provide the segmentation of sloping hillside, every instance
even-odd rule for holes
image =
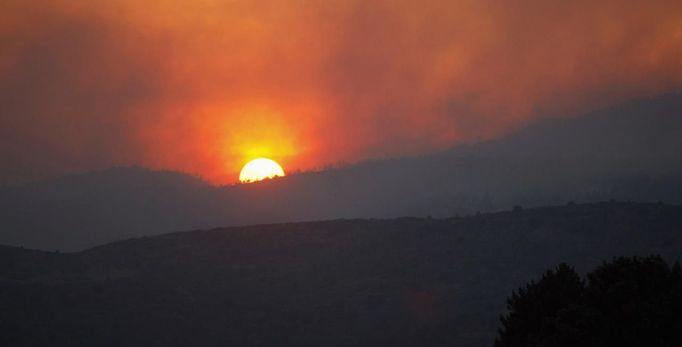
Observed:
[[[0,345],[26,344],[75,345],[354,345],[429,345],[490,346],[508,294],[546,269],[564,261],[576,265],[579,271],[587,270],[614,256],[660,254],[670,260],[682,259],[682,207],[657,204],[603,203],[529,209],[446,219],[408,218],[381,220],[341,220],[229,228],[177,233],[118,242],[75,253],[40,252],[4,246],[0,251]]]
[[[50,250],[79,250],[99,244],[136,236],[199,228],[342,218],[393,218],[401,216],[442,217],[508,209],[515,205],[532,206],[563,204],[569,201],[592,202],[612,199],[682,204],[682,98],[677,94],[631,102],[595,112],[580,118],[545,120],[496,141],[459,147],[450,151],[421,157],[373,161],[323,171],[298,174],[257,184],[215,187],[183,174],[166,172],[153,172],[138,168],[117,169],[65,178],[47,183],[17,187],[0,192],[0,243]]]

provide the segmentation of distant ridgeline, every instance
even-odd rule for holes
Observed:
[[[574,204],[533,209],[519,207],[512,211],[444,219],[426,218],[360,219],[227,228],[170,234],[126,240],[75,253],[44,252],[13,247],[0,247],[0,345],[117,345],[121,346],[178,345],[291,345],[492,346],[508,294],[547,269],[566,262],[584,274],[616,256],[644,256],[659,254],[670,263],[682,258],[682,207],[662,204],[604,203],[596,204]],[[521,326],[523,335],[533,331],[534,326]],[[628,293],[629,286],[619,286],[618,293]],[[561,278],[576,279],[576,273]],[[542,338],[553,337],[550,330]],[[581,286],[576,297],[584,295]],[[563,320],[574,316],[563,314]]]
[[[50,250],[78,250],[125,238],[176,231],[228,226],[342,218],[392,218],[406,216],[424,216],[445,217],[511,209],[515,204],[527,207],[563,204],[570,202],[624,201],[682,203],[682,95],[667,95],[627,103],[577,118],[544,120],[499,140],[457,147],[449,151],[423,157],[372,161],[319,172],[297,174],[256,184],[215,187],[181,173],[149,171],[139,168],[124,168],[66,177],[48,182],[0,190],[0,243]]]

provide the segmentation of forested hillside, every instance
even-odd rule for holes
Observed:
[[[388,345],[445,344],[461,346],[491,346],[508,294],[546,269],[567,261],[582,273],[615,256],[660,254],[671,262],[682,257],[682,207],[659,204],[605,202],[530,209],[441,219],[419,218],[339,220],[217,229],[176,233],[117,242],[76,253],[52,253],[5,246],[0,251],[0,344],[99,345],[320,345]]]

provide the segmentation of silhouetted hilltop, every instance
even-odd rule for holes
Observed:
[[[343,218],[393,218],[407,215],[444,217],[508,209],[515,205],[532,206],[563,204],[569,201],[586,202],[603,201],[611,199],[682,204],[682,97],[677,94],[630,102],[598,111],[580,118],[544,120],[499,140],[459,147],[442,153],[412,158],[370,161],[323,171],[297,174],[256,184],[215,187],[180,173],[150,171],[139,168],[125,168],[67,177],[49,182],[0,190],[0,243],[50,250],[77,250],[124,238],[175,231],[223,226]]]
[[[153,171],[138,167],[127,167],[63,177],[50,181],[7,188],[0,192],[0,225],[3,230],[0,234],[0,240],[7,243],[51,250],[57,249],[66,250],[81,249],[104,242],[141,235],[144,229],[153,234],[196,227],[194,216],[200,217],[202,205],[197,205],[198,193],[215,188],[201,180],[181,173],[166,171]]]
[[[614,256],[660,254],[671,261],[682,258],[682,206],[609,202],[528,209],[445,219],[417,218],[344,220],[237,227],[177,233],[126,240],[75,253],[42,252],[9,247],[0,247],[0,344],[101,345],[427,345],[491,346],[507,295],[545,269],[563,262],[574,264],[581,273]]]
[[[631,101],[595,111],[577,118],[552,118],[540,120],[517,132],[496,140],[467,146],[460,146],[448,152],[455,156],[470,155],[492,157],[512,157],[521,160],[528,158],[542,158],[559,162],[569,160],[575,163],[582,161],[603,170],[627,170],[632,171],[645,169],[651,172],[678,173],[682,170],[681,155],[679,150],[682,146],[682,96],[676,93]],[[641,161],[639,167],[632,167],[632,157]]]

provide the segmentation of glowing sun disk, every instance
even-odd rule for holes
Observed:
[[[247,163],[242,169],[239,176],[239,180],[244,183],[256,182],[268,178],[272,178],[278,176],[285,176],[284,171],[280,165],[271,159],[263,158],[257,158]]]

